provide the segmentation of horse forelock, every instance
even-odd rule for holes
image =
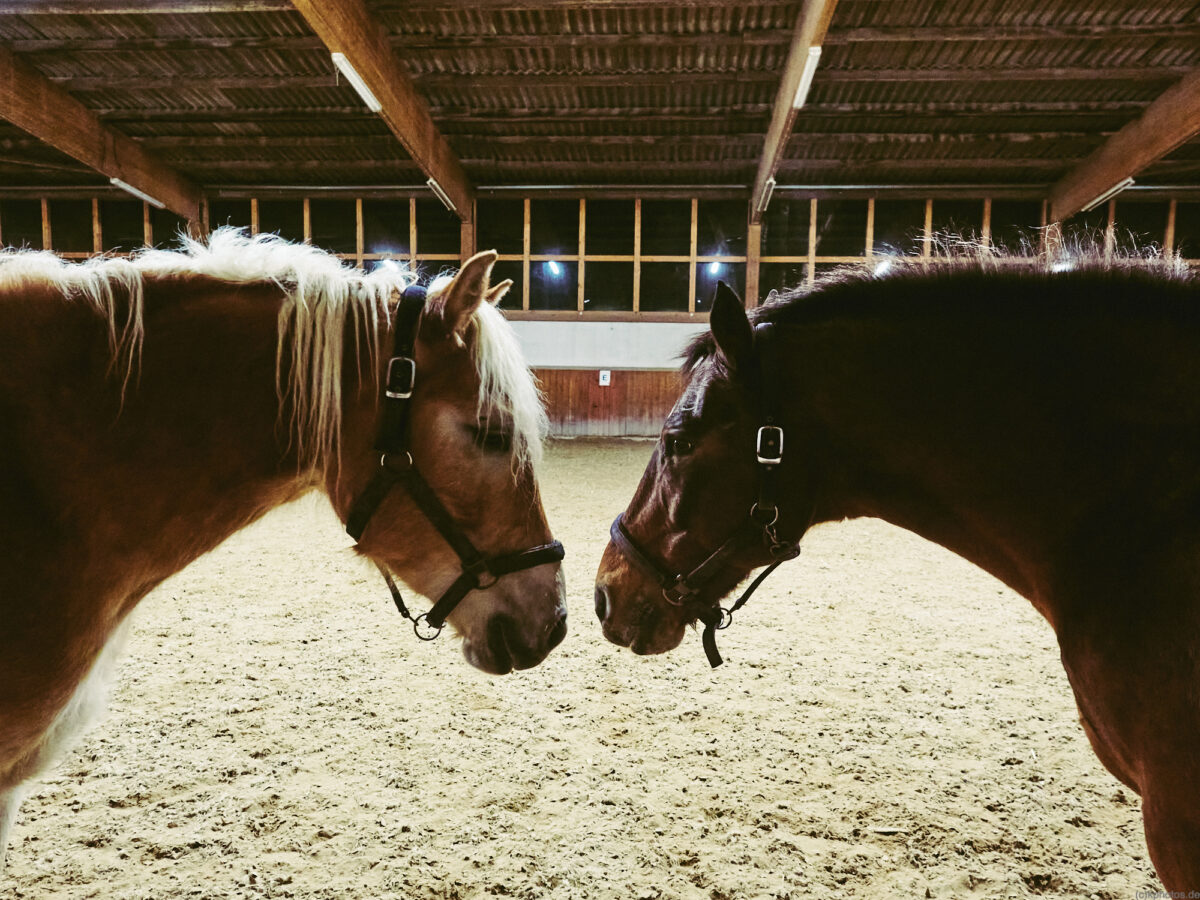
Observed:
[[[477,416],[482,421],[510,421],[513,429],[513,470],[537,466],[541,462],[544,438],[549,428],[542,395],[525,359],[515,332],[501,313],[489,303],[483,301],[472,315],[464,337],[480,382],[477,404]],[[441,289],[449,283],[450,276],[442,276],[431,284],[430,293],[435,312],[439,309]]]

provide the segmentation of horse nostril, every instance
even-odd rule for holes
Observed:
[[[601,622],[605,621],[608,615],[609,609],[609,600],[607,592],[605,588],[601,586],[596,586],[594,595],[596,615]]]

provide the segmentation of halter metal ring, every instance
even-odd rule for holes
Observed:
[[[423,613],[413,620],[413,624],[414,632],[417,638],[426,642],[435,640],[440,634],[444,625],[437,626],[436,629],[428,622],[428,613]]]
[[[716,630],[723,630],[727,628],[732,624],[733,618],[732,611],[723,607],[717,607],[719,614],[719,619],[715,626]]]
[[[779,518],[779,511],[778,506],[773,506],[773,515],[769,522],[760,522],[756,514],[760,508],[756,500],[752,506],[749,514],[754,521],[759,523],[765,528],[769,528],[776,524]]]
[[[414,465],[414,461],[410,451],[403,451],[406,459],[405,468],[408,469],[412,469]],[[388,468],[387,463],[388,458],[391,454],[385,452],[380,455],[380,468]]]

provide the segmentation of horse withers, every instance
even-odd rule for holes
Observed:
[[[1200,280],[1180,269],[1096,264],[1059,272],[977,261],[877,277],[867,271],[771,302],[747,316],[738,298],[723,285],[713,302],[709,332],[690,345],[683,368],[686,386],[670,414],[635,495],[615,526],[597,575],[596,606],[606,637],[641,654],[666,652],[679,644],[689,623],[706,622],[706,641],[728,617],[717,605],[751,570],[791,556],[811,524],[859,516],[877,516],[933,540],[982,567],[1028,598],[1054,628],[1086,733],[1103,765],[1141,796],[1148,849],[1163,883],[1173,891],[1200,890],[1200,400]]]
[[[5,252],[0,262],[0,508],[0,853],[20,799],[20,787],[44,768],[95,713],[127,615],[155,585],[269,510],[311,489],[324,490],[343,521],[357,515],[357,551],[422,594],[453,599],[431,610],[461,634],[463,654],[475,667],[498,674],[538,664],[566,634],[565,588],[534,478],[545,422],[541,399],[511,329],[492,305],[511,284],[489,285],[496,253],[480,253],[415,300],[412,276],[388,266],[364,275],[317,248],[221,229],[205,244],[71,265],[47,253]]]

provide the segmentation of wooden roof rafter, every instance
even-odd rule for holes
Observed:
[[[768,204],[775,181],[775,174],[783,157],[798,109],[795,101],[804,99],[797,94],[807,73],[810,80],[838,0],[806,0],[800,13],[774,105],[771,120],[751,192],[751,223],[758,224]]]
[[[1106,142],[1053,185],[1048,193],[1050,221],[1060,222],[1103,201],[1131,182],[1132,177],[1151,164],[1159,160],[1200,132],[1200,68],[1191,72],[1149,104],[1140,116],[1110,136]]]
[[[385,29],[375,20],[362,0],[294,0],[294,6],[332,54],[341,54],[378,105],[377,112],[429,180],[430,187],[464,223],[472,220],[475,194],[473,186],[456,155],[433,121],[427,101],[417,90],[411,77],[395,56]]]
[[[199,186],[157,158],[132,139],[102,123],[96,114],[6,48],[0,46],[0,117],[107,177],[111,182],[158,206],[162,206],[188,220],[189,227],[196,228],[201,219],[202,192]]]

